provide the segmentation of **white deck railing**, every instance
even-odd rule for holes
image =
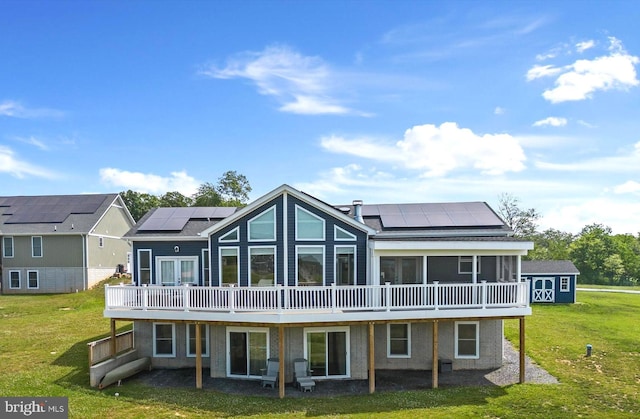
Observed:
[[[275,312],[279,313],[308,312],[321,312],[420,310],[461,309],[481,309],[523,307],[529,307],[529,282],[495,283],[483,282],[475,284],[420,284],[348,286],[301,286],[295,287],[278,285],[269,287],[233,287],[165,286],[106,286],[105,293],[106,309],[195,311],[210,312]]]

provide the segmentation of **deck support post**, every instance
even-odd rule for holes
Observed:
[[[432,388],[438,388],[438,354],[438,320],[434,320],[432,326],[433,337],[432,352]]]
[[[369,378],[369,393],[372,394],[375,392],[375,366],[374,329],[374,322],[369,322],[368,327],[368,338],[369,342],[368,349]]]
[[[284,326],[280,325],[278,329],[279,333],[279,375],[278,379],[279,391],[279,398],[285,398],[285,363]]]
[[[202,357],[201,327],[201,323],[196,323],[195,327],[196,365],[196,389],[202,389],[203,385]]]
[[[111,333],[110,340],[110,354],[112,358],[116,357],[117,350],[116,339],[117,339],[116,332],[116,320],[112,318],[110,320],[110,329]]]
[[[525,364],[525,317],[520,317],[519,322],[519,333],[520,331],[519,338],[519,383],[521,384],[525,383],[525,369],[526,371]]]

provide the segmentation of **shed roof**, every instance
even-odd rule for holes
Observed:
[[[522,261],[521,266],[521,272],[523,275],[544,274],[568,274],[577,275],[580,273],[571,260],[535,260],[531,261]]]

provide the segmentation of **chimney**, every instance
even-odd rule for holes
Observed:
[[[354,219],[359,222],[364,224],[364,220],[362,214],[362,209],[363,201],[361,200],[355,200],[352,202],[354,209]]]

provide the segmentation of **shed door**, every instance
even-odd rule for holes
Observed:
[[[555,278],[551,277],[533,277],[533,295],[532,302],[555,302]]]

